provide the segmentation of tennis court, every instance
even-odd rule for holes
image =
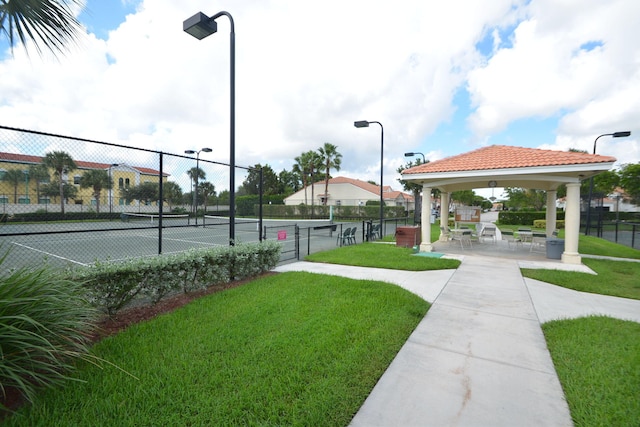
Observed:
[[[9,251],[3,265],[5,269],[40,265],[45,262],[54,267],[69,267],[89,265],[96,262],[116,262],[128,259],[183,252],[193,248],[229,245],[229,219],[221,217],[199,217],[197,221],[187,215],[163,215],[162,220],[156,215],[128,214],[119,221],[38,223],[0,224],[0,252]],[[340,224],[332,226],[329,220],[264,220],[261,228],[257,219],[236,219],[235,238],[237,243],[258,242],[260,238],[281,241],[284,254],[304,252],[310,247],[310,240],[314,241],[313,246],[323,250],[336,246],[336,233],[333,229],[340,230]]]

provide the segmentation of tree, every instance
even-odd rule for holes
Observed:
[[[335,168],[336,172],[340,170],[341,162],[342,155],[337,151],[337,146],[325,142],[323,146],[318,149],[320,155],[325,169],[325,196],[323,202],[324,205],[327,205],[328,199],[328,188],[330,176],[330,170]]]
[[[244,195],[259,195],[260,191],[260,169],[262,169],[263,181],[263,195],[272,195],[279,194],[279,184],[277,175],[269,165],[261,166],[260,164],[256,164],[250,169],[246,179],[244,180],[241,188]]]
[[[18,195],[17,197],[18,189],[18,185],[25,182],[25,171],[17,169],[9,169],[3,174],[2,180],[9,183],[13,185],[14,191],[14,203],[18,203]]]
[[[183,198],[182,189],[177,183],[172,181],[167,182],[163,183],[163,201],[167,202],[169,206],[169,209],[171,212],[173,204],[178,204],[182,203]]]
[[[313,192],[314,190],[313,183],[318,181],[319,178],[322,179],[318,173],[318,169],[323,163],[322,158],[318,152],[312,151],[308,151],[295,158],[296,163],[293,168],[300,174],[305,190],[305,204],[307,204],[307,194],[306,189],[309,182],[312,186],[312,205],[314,196]]]
[[[83,6],[85,2],[80,0],[2,0],[0,4],[0,34],[7,38],[12,49],[19,42],[27,51],[27,42],[32,41],[37,51],[41,54],[43,47],[54,53],[63,52],[68,42],[75,41],[82,28],[70,6]]]
[[[193,199],[194,195],[194,191],[195,193],[198,186],[198,183],[202,180],[206,179],[206,173],[200,168],[193,167],[187,171],[187,174],[190,178],[193,184],[192,187],[192,201],[190,202],[192,205],[192,210],[195,215],[197,207],[197,194],[195,194],[196,199]]]
[[[124,188],[120,190],[122,197],[128,201],[133,200],[137,200],[145,204],[149,204],[154,201],[158,201],[159,197],[159,184],[152,182],[144,182],[139,185],[134,187]]]
[[[421,223],[422,200],[420,196],[420,192],[422,191],[422,185],[417,183],[408,181],[406,180],[398,179],[402,186],[405,191],[413,192],[415,208],[414,209],[414,223],[417,224]],[[404,166],[400,166],[397,170],[398,173],[401,173],[405,170],[418,165],[423,164],[420,159],[416,159],[415,165],[411,160]],[[424,162],[428,164],[428,161]]]
[[[61,213],[64,215],[64,203],[65,199],[64,194],[64,188],[63,176],[68,173],[78,168],[71,155],[63,151],[55,151],[46,153],[43,159],[43,163],[46,167],[54,170],[54,176],[58,178],[58,179]]]
[[[209,182],[205,182],[200,184],[198,188],[202,195],[202,197],[204,205],[204,210],[206,213],[206,209],[207,201],[209,196],[215,196],[215,185]]]
[[[45,182],[49,182],[50,178],[49,172],[47,168],[42,164],[38,164],[36,165],[31,165],[29,169],[29,177],[35,182],[36,188],[37,202],[39,203],[40,199],[41,189],[41,183]]]
[[[542,210],[546,204],[546,192],[543,190],[519,188],[520,187],[508,187],[504,190],[508,194],[509,206],[517,208],[531,208],[538,211]]]
[[[278,175],[278,194],[283,194],[281,195],[287,196],[296,192],[300,189],[300,178],[298,174],[292,171],[288,171],[284,168]]]
[[[451,192],[451,200],[456,201],[466,206],[473,206],[477,203],[475,194],[473,190],[463,190],[459,191]],[[442,210],[445,207],[441,207]]]
[[[42,186],[41,189],[42,194],[46,196],[53,197],[55,201],[60,195],[60,185],[59,181],[55,180],[51,182]],[[78,192],[77,188],[73,185],[65,185],[65,183],[62,183],[63,192],[61,200],[65,200],[76,197]]]
[[[80,179],[80,188],[92,188],[92,195],[96,201],[96,212],[100,214],[100,203],[101,193],[103,189],[109,190],[114,186],[107,170],[96,169],[92,169],[85,172]]]
[[[633,164],[627,164],[623,166],[619,173],[620,177],[620,184],[627,195],[629,195],[631,202],[637,205],[640,205],[640,163]]]

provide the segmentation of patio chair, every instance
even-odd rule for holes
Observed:
[[[496,227],[494,226],[485,226],[482,230],[479,237],[480,241],[482,241],[486,238],[490,238],[495,244],[496,240]]]
[[[472,241],[471,239],[472,235],[472,231],[469,229],[460,229],[452,233],[452,241],[456,240],[460,242],[462,250],[466,246],[464,245],[468,245],[470,249],[472,246]]]
[[[356,235],[357,227],[352,227],[351,230],[350,234],[348,237],[348,243],[351,244],[355,244],[356,242]]]
[[[500,230],[502,236],[502,240],[503,240],[507,241],[508,247],[511,248],[511,243],[514,243],[518,248],[518,245],[522,245],[522,241],[514,236],[514,232],[511,230]]]
[[[444,240],[448,242],[452,241],[451,240],[451,233],[448,227],[445,227],[441,226],[440,229],[441,233],[440,240]]]
[[[338,245],[342,246],[346,244],[348,244],[349,236],[350,238],[351,228],[349,227],[346,228],[339,233],[337,238],[336,245]]]
[[[537,232],[533,232],[531,242],[530,252],[546,252],[546,241],[547,237],[545,233]]]

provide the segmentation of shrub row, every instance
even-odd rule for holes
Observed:
[[[533,225],[535,220],[544,220],[546,217],[546,212],[542,211],[500,211],[498,220],[500,225]],[[557,211],[557,220],[564,220],[565,211]]]
[[[546,229],[546,220],[534,220],[533,225],[534,228]],[[554,228],[560,229],[564,229],[565,227],[565,221],[563,220],[557,220],[556,223],[556,227]]]
[[[195,249],[180,254],[162,255],[150,258],[135,259],[119,263],[97,263],[89,267],[73,270],[69,279],[83,283],[88,291],[88,297],[92,304],[112,315],[138,297],[145,297],[155,304],[165,296],[181,291],[186,293],[211,286],[258,275],[275,267],[279,261],[281,245],[271,240],[258,243],[239,244],[235,246]]]

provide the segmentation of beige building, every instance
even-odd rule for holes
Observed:
[[[325,182],[321,181],[308,186],[301,190],[284,199],[285,205],[297,205],[302,204],[313,205],[323,205],[326,198],[328,206],[365,206],[368,201],[374,201],[378,202],[380,199],[380,186],[359,180],[345,177],[336,177],[329,180],[328,190],[325,194]],[[402,206],[408,211],[413,210],[415,205],[413,195],[399,191],[395,191],[388,186],[383,186],[383,199],[386,206]]]

